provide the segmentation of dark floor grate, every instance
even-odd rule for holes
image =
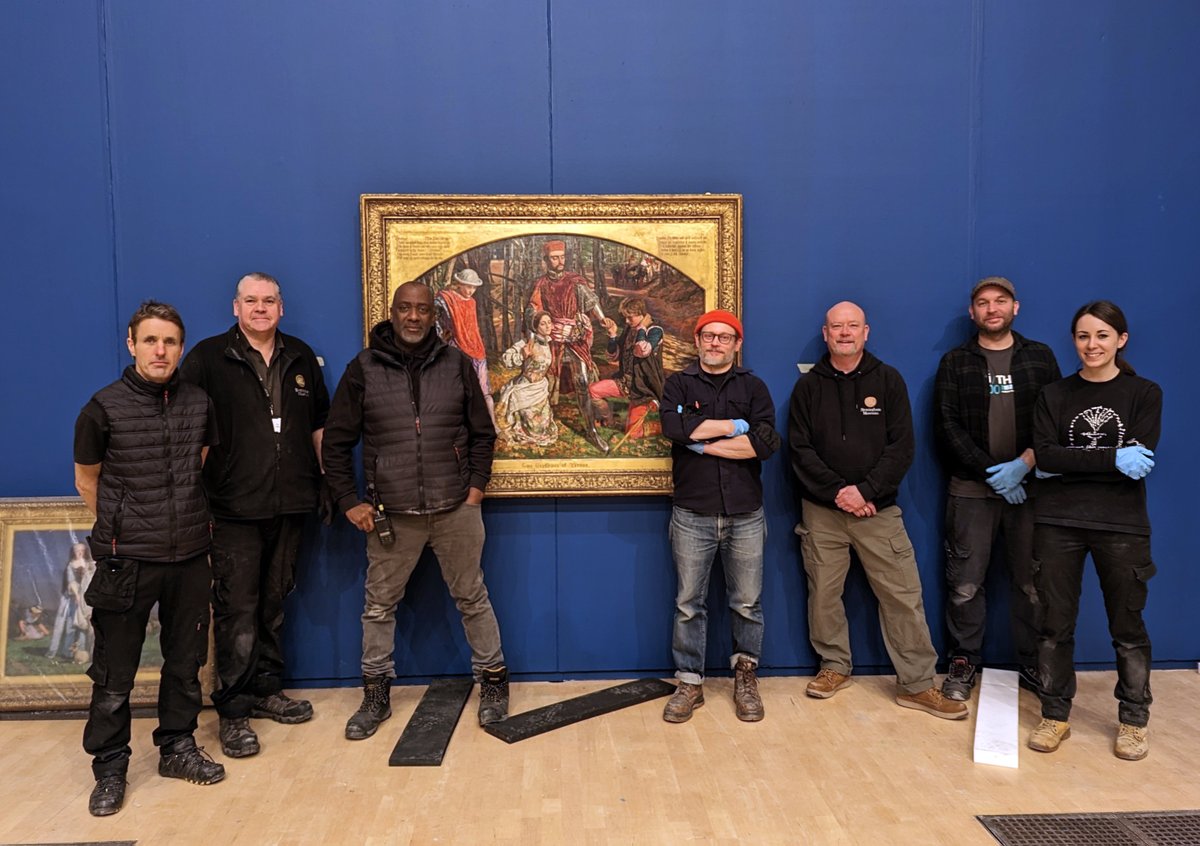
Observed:
[[[1043,815],[1006,815],[976,817],[1002,846],[1197,846],[1200,842],[1200,811],[1146,812]]]

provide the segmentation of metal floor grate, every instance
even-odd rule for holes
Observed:
[[[1200,842],[1200,811],[1150,812],[980,816],[976,817],[1002,846],[1197,846]]]

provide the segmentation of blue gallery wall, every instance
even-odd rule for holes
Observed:
[[[1186,482],[1198,470],[1184,435],[1197,411],[1192,378],[1171,356],[1186,340],[1166,318],[1187,313],[1199,251],[1200,176],[1192,142],[1199,128],[1200,8],[1187,0],[1135,5],[1123,2],[781,2],[515,0],[511,2],[213,2],[204,5],[126,0],[16,1],[0,6],[0,270],[4,309],[0,497],[71,494],[70,438],[77,409],[124,365],[123,324],[140,299],[155,295],[180,307],[194,341],[228,326],[233,281],[251,268],[275,273],[285,284],[285,326],[323,354],[331,386],[362,343],[358,201],[360,193],[741,193],[745,196],[744,273],[745,362],[769,383],[783,426],[796,363],[818,357],[823,309],[845,297],[863,304],[872,327],[870,347],[907,376],[922,450],[900,493],[919,559],[935,641],[942,646],[941,518],[943,479],[932,454],[929,407],[937,357],[967,336],[966,294],[973,279],[996,272],[1013,278],[1021,297],[1020,331],[1053,344],[1066,371],[1075,366],[1065,324],[1080,302],[1105,295],[1124,305],[1133,326],[1130,359],[1167,391],[1164,434],[1150,488],[1158,565],[1148,611],[1158,664],[1197,660],[1200,640],[1187,618],[1200,578],[1190,566]],[[538,677],[666,673],[674,583],[665,531],[670,505],[662,497],[488,501],[485,567],[514,671]],[[345,524],[311,529],[288,619],[292,679],[300,685],[344,681],[358,676],[363,540]],[[781,457],[765,468],[768,509],[765,666],[780,672],[811,672],[791,482]],[[465,670],[468,652],[435,568],[422,566],[399,614],[398,672],[410,678]],[[858,666],[882,671],[887,664],[869,591],[856,573],[846,591]],[[1076,657],[1085,664],[1112,662],[1095,580],[1089,577]],[[718,668],[728,650],[727,616],[714,612],[709,661]],[[1002,614],[990,624],[990,658],[1008,659]]]

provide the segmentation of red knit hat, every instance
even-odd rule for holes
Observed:
[[[543,248],[543,254],[548,255],[552,252],[556,251],[561,252],[565,252],[565,242],[560,240],[552,240],[544,243]]]
[[[720,309],[716,309],[707,312],[700,317],[696,323],[695,334],[699,334],[704,326],[713,323],[723,323],[732,327],[739,338],[743,338],[743,328],[741,322],[735,315],[728,311]]]

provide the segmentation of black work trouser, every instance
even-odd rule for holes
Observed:
[[[1068,720],[1077,685],[1074,664],[1075,634],[1086,554],[1091,553],[1101,586],[1117,664],[1118,681],[1113,692],[1119,703],[1119,722],[1145,727],[1152,699],[1150,687],[1151,642],[1142,617],[1148,594],[1148,580],[1157,572],[1150,556],[1150,536],[1136,534],[1037,524],[1034,536],[1036,582],[1045,607],[1039,650],[1039,668],[1042,684],[1042,717],[1062,721]]]
[[[281,691],[284,666],[282,647],[282,627],[284,616],[284,600],[294,587],[294,571],[305,515],[284,515],[260,520],[242,521],[219,518],[215,519],[212,551],[214,640],[219,687],[211,697],[220,716],[230,718],[249,717],[255,699]]]
[[[1002,533],[1005,559],[1010,578],[1011,627],[1017,660],[1023,667],[1036,667],[1041,609],[1033,577],[1033,502],[1013,505],[999,498],[971,498],[951,495],[948,499],[945,522],[946,577],[948,590],[946,612],[950,657],[965,657],[973,665],[981,664],[986,614],[985,582],[997,536]]]
[[[127,772],[130,755],[131,718],[129,700],[140,660],[152,607],[158,602],[163,663],[158,696],[158,726],[153,733],[153,741],[163,755],[172,754],[182,742],[192,740],[202,703],[198,674],[207,657],[210,583],[211,578],[207,554],[175,563],[139,563],[133,607],[122,613],[93,608],[92,621],[95,633],[95,650],[88,674],[93,682],[93,692],[83,736],[84,749],[93,756],[92,772],[97,779]]]

